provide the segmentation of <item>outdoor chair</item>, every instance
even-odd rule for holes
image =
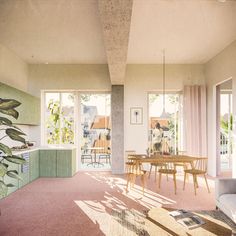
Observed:
[[[101,160],[104,159],[107,161],[105,162],[111,164],[111,153],[110,144],[110,140],[102,139],[98,139],[94,141],[94,143],[93,147],[97,147],[100,148],[98,147],[102,148],[100,150],[96,150],[96,153],[98,157],[98,162],[101,163]]]
[[[99,162],[101,162],[101,159],[105,159],[107,161],[105,162],[111,164],[111,151],[110,147],[106,147],[108,148],[105,148],[104,153],[99,154]]]
[[[92,161],[92,157],[91,152],[88,152],[88,150],[83,150],[83,152],[81,156],[81,160],[82,164],[84,164],[84,160],[89,159],[91,163]]]

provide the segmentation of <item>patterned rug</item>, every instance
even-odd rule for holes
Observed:
[[[119,211],[113,210],[111,218],[110,231],[109,235],[114,236],[131,236],[136,235],[140,236],[165,235],[173,235],[167,232],[163,234],[163,230],[162,232],[153,224],[147,216],[147,212],[140,213],[140,212],[133,209],[131,210],[123,210]],[[196,211],[192,212],[200,215],[204,219],[214,219],[217,223],[217,221],[222,222],[229,226],[229,228],[236,232],[236,224],[223,213],[217,210],[213,210],[211,211]],[[209,234],[210,235],[218,235],[225,236],[221,234],[223,233],[217,234],[217,233]],[[228,232],[224,235],[229,235],[229,230]]]
[[[133,210],[125,210],[117,211],[113,210],[112,213],[110,228],[110,234],[108,235],[115,236],[131,236],[135,235],[144,236],[149,236],[147,229],[146,219],[146,215],[143,214],[138,211],[131,209]]]

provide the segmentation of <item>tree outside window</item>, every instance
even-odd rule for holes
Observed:
[[[74,97],[73,93],[45,93],[46,103],[46,126],[47,144],[74,144]]]

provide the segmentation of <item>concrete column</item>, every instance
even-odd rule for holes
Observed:
[[[112,132],[112,173],[115,174],[121,174],[123,173],[124,161],[124,86],[122,85],[112,85],[111,104],[111,110]]]

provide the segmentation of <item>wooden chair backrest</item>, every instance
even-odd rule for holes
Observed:
[[[207,172],[207,167],[208,159],[206,158],[201,158],[197,159],[194,163],[194,169],[199,170],[206,172]]]
[[[136,151],[134,150],[126,150],[125,153],[125,162],[129,161],[129,156],[132,156],[132,154],[136,154]]]
[[[129,156],[133,155],[131,154],[136,154],[136,151],[134,150],[128,150],[126,151],[125,152],[125,156],[124,161],[125,171],[126,173],[133,172],[134,168],[134,165],[131,164],[133,164],[131,160],[129,160]]]

